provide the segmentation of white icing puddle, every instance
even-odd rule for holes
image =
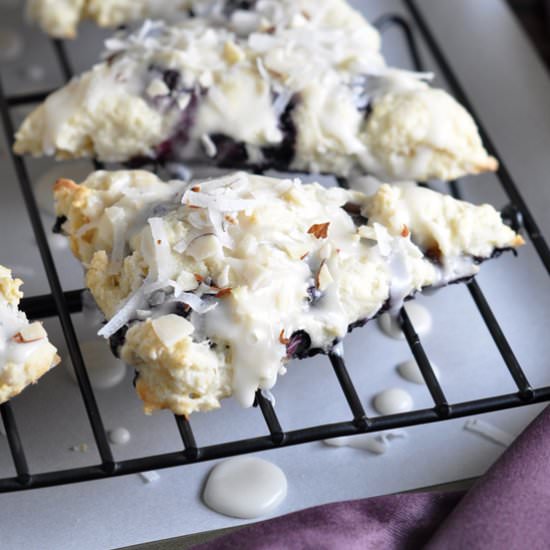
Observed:
[[[412,410],[413,406],[413,400],[410,394],[405,390],[398,388],[391,388],[378,393],[373,400],[373,406],[377,412],[383,415],[388,415],[406,412]]]
[[[53,193],[53,188],[56,181],[61,178],[70,179],[74,180],[78,182],[82,181],[93,171],[93,167],[89,161],[77,161],[73,162],[56,165],[53,166],[40,175],[33,186],[35,197],[39,208],[45,213],[55,216]]]
[[[262,389],[261,392],[262,396],[271,403],[272,407],[276,407],[276,399],[272,392],[270,390]]]
[[[509,446],[514,441],[515,437],[511,434],[485,421],[478,419],[470,419],[465,422],[463,429],[475,434],[504,447]]]
[[[406,311],[415,330],[419,336],[423,336],[431,330],[432,324],[432,318],[430,313],[425,307],[418,303],[410,302],[405,305]],[[388,336],[395,339],[404,339],[405,337],[401,329],[398,318],[388,313],[385,313],[378,318],[378,325],[383,332]]]
[[[381,455],[386,453],[390,444],[393,440],[403,439],[407,438],[405,432],[401,431],[394,431],[379,434],[374,436],[367,434],[352,436],[346,436],[324,440],[323,443],[328,446],[335,447],[348,447],[358,449],[365,450],[373,454]]]
[[[268,461],[259,458],[246,456],[229,459],[219,463],[210,472],[203,494],[203,501],[210,509],[227,516],[245,519],[256,518],[268,514],[277,508],[287,495],[287,480],[285,474],[279,467]]]
[[[108,437],[111,444],[118,445],[122,445],[126,444],[130,441],[131,437],[130,432],[126,428],[122,427],[118,427],[108,431]]]
[[[89,340],[80,343],[81,350],[91,383],[94,389],[106,389],[114,387],[122,381],[126,374],[126,365],[112,354],[108,344],[104,341]],[[69,373],[72,379],[76,382],[76,376],[71,362],[69,358],[64,362]]]
[[[397,371],[400,376],[404,379],[415,384],[424,385],[425,381],[423,377],[419,367],[416,361],[413,359],[400,363],[397,367]],[[439,379],[439,370],[434,364],[430,364],[434,372],[435,376]]]

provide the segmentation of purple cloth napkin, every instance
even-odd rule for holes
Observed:
[[[308,509],[249,526],[197,547],[196,550],[217,550],[244,549],[250,550],[309,549],[415,550],[423,547],[429,550],[504,550],[540,550],[550,548],[550,408],[547,408],[524,432],[490,469],[467,493],[412,493],[391,495],[325,505]]]

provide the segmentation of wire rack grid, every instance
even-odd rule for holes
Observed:
[[[196,443],[190,421],[182,416],[174,416],[183,446],[180,451],[115,461],[79,346],[70,315],[82,310],[81,291],[63,291],[47,239],[24,160],[12,153],[12,160],[39,249],[43,265],[51,290],[51,294],[23,298],[21,306],[30,319],[58,316],[61,325],[101,462],[95,465],[48,472],[30,472],[10,402],[0,405],[0,411],[17,476],[0,479],[0,493],[104,478],[216,459],[341,436],[392,429],[495,411],[550,400],[550,386],[533,388],[527,378],[480,287],[474,279],[467,283],[469,292],[517,388],[514,393],[495,395],[470,401],[450,403],[433,370],[425,350],[404,308],[400,311],[399,318],[405,337],[433,399],[433,407],[404,413],[369,418],[366,414],[343,358],[334,352],[327,355],[351,412],[349,421],[312,426],[290,431],[284,430],[270,401],[257,392],[255,404],[265,420],[268,432],[263,436],[200,447]],[[397,27],[403,34],[416,70],[423,69],[414,33],[419,33],[439,67],[453,94],[474,115],[488,151],[499,160],[498,180],[510,200],[508,211],[516,214],[546,270],[550,275],[550,250],[535,221],[486,131],[479,121],[466,94],[414,0],[403,0],[410,17],[393,14],[382,16],[375,25],[382,31]],[[5,96],[0,77],[0,114],[9,146],[13,144],[14,126],[11,111],[15,107],[31,105],[44,100],[52,90],[23,95]],[[64,78],[69,81],[73,73],[63,42],[54,39],[54,50]],[[460,197],[460,184],[452,181],[448,189],[455,197]]]

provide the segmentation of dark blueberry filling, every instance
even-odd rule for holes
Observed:
[[[505,223],[512,228],[515,232],[519,232],[524,225],[523,220],[523,216],[520,210],[513,204],[509,204],[501,210],[501,216],[504,222]]]
[[[342,210],[346,211],[352,219],[355,225],[359,227],[360,226],[367,224],[368,220],[366,217],[361,214],[361,209],[360,205],[352,203],[347,203],[342,206]]]
[[[58,234],[64,233],[63,232],[62,227],[65,222],[67,221],[67,217],[65,216],[60,216],[58,217],[57,217],[55,222],[52,228],[52,232]]]
[[[424,252],[425,257],[440,267],[443,263],[442,260],[442,253],[437,244],[438,243],[434,243],[433,245],[425,249]]]
[[[310,305],[314,305],[321,299],[322,295],[322,292],[315,286],[313,285],[307,288],[307,299]]]
[[[164,82],[170,91],[174,91],[180,86],[181,78],[179,71],[169,69],[164,71],[162,77]]]
[[[364,108],[364,118],[366,119],[372,114],[373,110],[372,103],[371,104],[370,100]]]
[[[227,0],[224,7],[223,12],[225,16],[231,16],[232,13],[239,10],[252,10],[256,3],[256,0]]]
[[[151,164],[155,164],[155,174],[158,167],[156,159],[142,155],[141,156],[137,156],[130,159],[124,162],[123,165],[130,170],[142,168],[144,166]]]
[[[130,326],[129,323],[121,328],[112,335],[110,336],[109,341],[110,347],[112,352],[114,356],[118,358],[119,356],[120,349],[124,344],[126,338],[126,334]]]
[[[223,134],[213,134],[209,136],[216,147],[216,153],[215,158],[216,164],[222,167],[241,166],[245,165],[248,160],[248,155],[245,144],[242,142],[238,142]]]
[[[286,170],[292,162],[295,153],[296,129],[292,116],[292,112],[297,102],[292,99],[281,116],[279,123],[279,127],[282,132],[283,136],[281,143],[275,146],[263,147],[261,150],[265,161],[259,166],[253,165],[248,163],[249,158],[245,143],[236,141],[227,135],[221,134],[212,134],[210,137],[216,147],[216,153],[214,159],[217,165],[222,167],[237,168],[247,167],[253,171],[258,172],[266,168],[272,168]]]
[[[173,314],[180,316],[184,318],[188,318],[190,316],[191,312],[191,307],[186,304],[182,302],[174,302]]]
[[[478,265],[488,260],[494,259],[500,257],[503,253],[511,251],[516,257],[518,255],[518,251],[514,248],[510,247],[505,247],[501,248],[497,248],[492,252],[490,256],[486,257],[473,257],[474,263]]]
[[[279,128],[283,134],[283,138],[281,143],[275,146],[265,147],[261,149],[265,160],[265,164],[277,169],[286,170],[293,161],[295,154],[297,134],[297,130],[292,115],[298,101],[295,95],[290,101],[280,118],[279,124]]]
[[[182,111],[180,121],[174,134],[155,148],[156,158],[160,161],[164,161],[178,158],[178,150],[186,145],[189,141],[190,133],[195,121],[199,102],[199,98],[204,92],[192,91],[190,99],[186,108]]]
[[[155,217],[162,217],[174,209],[173,207],[173,203],[161,203],[156,205],[155,205],[151,211],[152,216]]]
[[[306,356],[310,348],[311,344],[311,339],[307,332],[303,330],[298,330],[292,334],[286,346],[287,354],[288,357],[293,357],[302,358]]]
[[[106,64],[109,66],[111,66],[120,55],[120,52],[119,52],[109,55],[105,60]]]

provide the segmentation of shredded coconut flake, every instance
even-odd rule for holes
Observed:
[[[464,430],[474,433],[497,444],[507,447],[514,441],[514,436],[511,434],[485,421],[473,418],[466,421],[464,425]]]
[[[220,212],[236,212],[254,208],[257,204],[256,200],[251,199],[229,198],[222,194],[217,194],[217,195],[191,191],[187,191],[184,196],[187,205],[217,210]]]
[[[115,315],[98,331],[98,335],[105,338],[109,338],[111,336],[130,321],[142,304],[146,296],[166,286],[166,282],[146,282],[130,296]]]
[[[217,148],[215,144],[208,134],[203,134],[201,137],[201,143],[203,144],[205,151],[206,155],[211,158],[215,157],[217,152]]]
[[[177,297],[175,301],[181,302],[186,304],[192,308],[195,312],[199,314],[203,314],[217,307],[218,303],[213,301],[209,302],[204,300],[199,296],[195,294],[187,292],[181,292]]]
[[[172,264],[170,246],[168,236],[165,229],[164,222],[161,218],[149,218],[148,222],[151,229],[155,254],[157,276],[157,280],[167,280],[170,275],[170,268]]]

